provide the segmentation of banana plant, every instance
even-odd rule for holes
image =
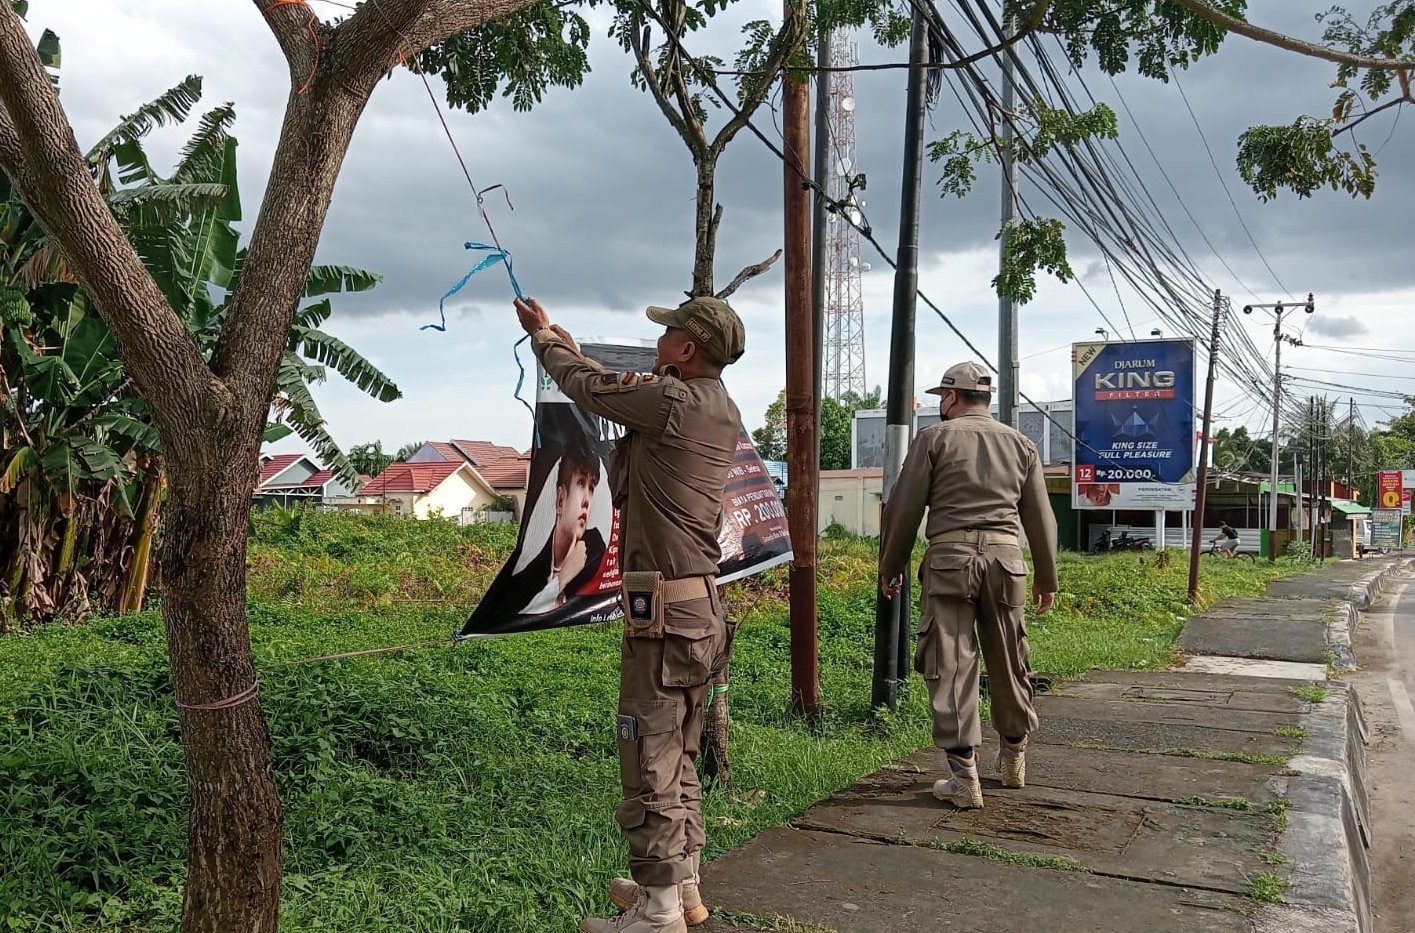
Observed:
[[[78,616],[93,609],[119,611],[141,607],[162,492],[161,443],[147,407],[120,363],[110,334],[55,247],[6,178],[0,175],[0,480],[0,632],[10,617]],[[245,255],[235,225],[241,218],[232,106],[227,104],[204,113],[168,176],[154,170],[142,142],[156,128],[186,122],[201,99],[201,79],[193,75],[122,119],[86,153],[94,182],[203,353],[214,352]],[[294,431],[307,441],[326,465],[351,483],[358,475],[332,438],[310,390],[332,370],[383,402],[401,396],[391,379],[344,342],[320,329],[334,312],[329,295],[373,288],[380,277],[364,270],[329,265],[312,268],[305,295],[314,301],[300,311],[292,327],[273,398],[270,438]],[[58,40],[47,34],[40,42],[52,68],[59,64]]]

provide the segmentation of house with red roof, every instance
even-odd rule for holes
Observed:
[[[357,493],[333,502],[339,509],[371,513],[401,515],[420,519],[443,517],[466,523],[482,520],[479,516],[496,512],[503,496],[467,461],[431,461],[394,463],[363,486]]]
[[[328,500],[349,496],[355,491],[331,471],[322,467],[308,456],[297,454],[262,455],[260,475],[254,494],[254,501],[257,506],[276,504],[287,507],[299,503],[322,505]]]
[[[513,448],[484,441],[461,439],[454,439],[447,441],[428,441],[406,461],[410,464],[429,463],[467,463],[496,491],[498,496],[503,496],[515,503],[514,514],[519,518],[526,499],[531,451],[519,452]]]

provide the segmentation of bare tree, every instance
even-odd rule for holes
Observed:
[[[277,370],[352,134],[375,86],[390,70],[441,41],[531,5],[531,0],[372,0],[335,25],[323,22],[300,0],[253,0],[288,62],[291,89],[264,199],[228,317],[209,365],[145,268],[96,187],[46,69],[10,2],[0,8],[0,166],[11,177],[112,330],[125,366],[149,404],[162,440],[170,484],[162,574],[165,586],[163,607],[191,799],[183,931],[276,931],[281,875],[281,814],[248,633],[245,597],[247,519]]]

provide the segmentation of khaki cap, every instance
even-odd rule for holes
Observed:
[[[980,364],[970,361],[951,366],[944,374],[939,386],[926,390],[928,394],[941,395],[948,390],[992,392],[994,388],[992,374]]]
[[[725,300],[705,296],[692,298],[675,308],[649,307],[646,312],[649,319],[661,325],[687,330],[709,357],[724,365],[735,363],[745,352],[745,331],[742,321]]]

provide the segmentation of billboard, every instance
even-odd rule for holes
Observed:
[[[1073,443],[1074,507],[1081,509],[1187,510],[1193,508],[1196,489],[1194,342],[1185,338],[1131,342],[1092,342],[1073,345],[1075,436]]]
[[[519,537],[514,550],[456,638],[491,635],[594,623],[621,618],[619,552],[620,516],[611,503],[607,465],[614,444],[625,429],[587,411],[565,396],[543,370],[538,370],[534,441]],[[718,537],[721,554],[718,583],[727,583],[789,560],[792,555],[785,514],[771,476],[744,429],[740,434],[723,497],[723,511]],[[618,341],[582,343],[582,353],[615,371],[646,372],[651,368],[656,354],[652,344]]]
[[[1392,509],[1401,510],[1403,505],[1404,497],[1404,479],[1402,471],[1396,470],[1383,470],[1378,472],[1378,480],[1376,500],[1376,507],[1386,510]]]

